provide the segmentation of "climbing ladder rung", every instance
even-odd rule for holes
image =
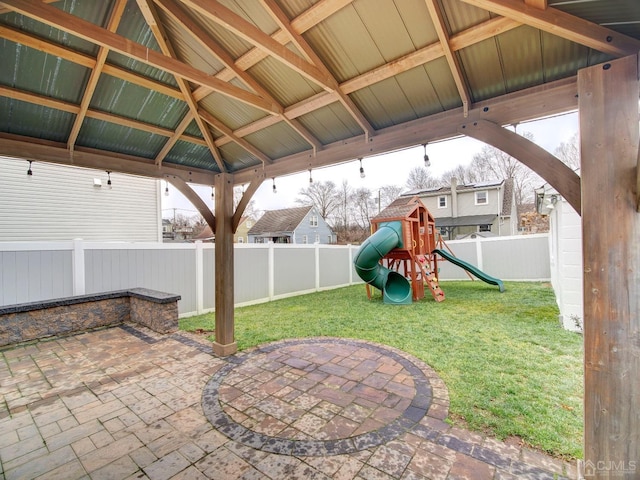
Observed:
[[[423,268],[424,279],[431,292],[433,297],[435,301],[440,302],[445,300],[445,296],[439,285],[434,273],[433,272],[429,273]]]

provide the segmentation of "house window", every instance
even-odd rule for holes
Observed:
[[[333,238],[331,234],[329,235],[328,236],[328,242],[329,244],[333,243]]]
[[[302,238],[302,242],[303,244],[307,244],[308,242],[308,237],[307,235],[303,235]]]
[[[315,236],[315,243],[319,243],[320,241],[320,236],[321,235],[317,234]]]
[[[478,230],[480,232],[490,232],[491,230],[491,225],[489,224],[485,224],[483,225],[479,225]]]
[[[238,243],[245,243],[244,241],[244,237],[238,237],[237,240]]]
[[[475,192],[475,204],[478,205],[484,205],[488,204],[488,192],[486,191],[479,191]]]
[[[246,223],[246,228],[250,229],[252,225],[252,221],[251,220],[247,220]]]
[[[438,208],[446,208],[447,206],[447,197],[445,196],[439,196],[438,199]]]
[[[315,227],[319,226],[318,225],[318,216],[316,215],[312,215],[310,218],[310,226]]]

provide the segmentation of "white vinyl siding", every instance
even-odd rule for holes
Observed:
[[[0,157],[0,241],[61,240],[80,238],[87,240],[114,241],[149,241],[156,242],[162,240],[160,186],[158,180],[115,173],[111,173],[112,189],[107,186],[107,172],[38,162],[32,162],[33,176],[27,176],[29,161]],[[102,186],[94,186],[98,182]]]

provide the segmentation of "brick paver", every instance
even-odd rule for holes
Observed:
[[[445,384],[428,365],[400,350],[363,341],[330,338],[298,339],[272,343],[225,359],[214,357],[209,343],[191,334],[161,335],[137,326],[127,325],[5,348],[0,351],[0,480],[27,479],[208,479],[429,479],[576,478],[575,465],[447,425],[448,395]]]

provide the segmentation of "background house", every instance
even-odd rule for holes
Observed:
[[[268,211],[249,229],[248,234],[249,243],[284,243],[311,244],[315,243],[324,244],[336,243],[336,236],[323,217],[320,216],[315,207],[311,206]]]
[[[565,329],[578,331],[582,330],[584,314],[583,309],[583,265],[581,216],[550,185],[546,184],[536,191],[536,209],[540,214],[548,215],[549,221],[549,255],[551,279],[560,313],[560,321]]]
[[[248,243],[248,232],[255,222],[251,217],[242,217],[239,225],[234,235],[234,243]],[[200,233],[193,237],[193,240],[199,240],[207,242],[215,242],[215,236],[212,232],[211,228],[207,224]]]
[[[468,236],[475,233],[480,233],[484,236],[501,236],[514,235],[518,233],[518,225],[516,205],[512,179],[497,181],[482,182],[466,185],[459,185],[456,178],[452,177],[450,187],[442,187],[431,189],[415,189],[401,195],[407,197],[418,196],[428,209],[435,219],[436,225],[444,239],[454,239]]]
[[[37,162],[0,157],[0,241],[61,240],[76,239],[110,241],[140,241],[162,242],[163,230],[161,215],[161,186],[158,180],[148,178],[89,169]]]

